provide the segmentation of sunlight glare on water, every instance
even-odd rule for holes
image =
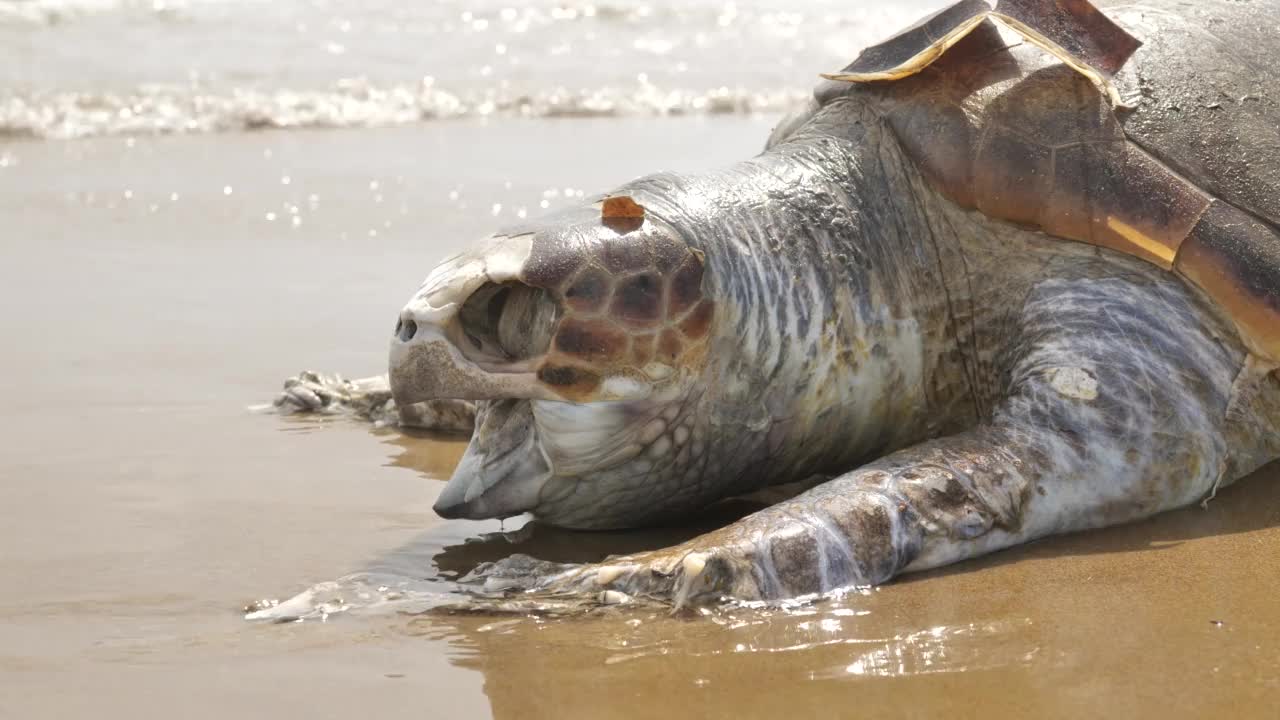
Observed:
[[[480,0],[415,3],[324,1],[177,0],[163,3],[119,0],[0,0],[0,136],[79,137],[105,134],[210,132],[260,128],[381,126],[461,117],[518,116],[558,117],[781,112],[804,95],[821,71],[841,68],[862,47],[912,14],[939,3],[920,0],[890,5],[807,0],[782,6],[761,0],[735,2]],[[229,32],[238,42],[223,42]]]

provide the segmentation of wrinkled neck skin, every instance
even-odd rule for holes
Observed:
[[[631,195],[706,257],[705,290],[717,302],[716,331],[704,365],[677,409],[665,408],[668,418],[691,429],[687,463],[681,486],[653,490],[670,494],[670,504],[692,509],[710,500],[822,474],[846,471],[860,462],[972,421],[974,405],[952,330],[942,256],[926,226],[929,221],[913,190],[917,179],[903,185],[904,162],[870,112],[855,103],[834,103],[792,138],[760,156],[721,171],[697,175],[660,174],[641,179],[616,191]],[[554,484],[543,493],[544,501],[559,494]]]

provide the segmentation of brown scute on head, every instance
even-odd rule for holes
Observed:
[[[679,336],[674,330],[665,329],[659,338],[657,346],[656,359],[660,362],[672,363],[679,358],[683,350],[683,343]]]
[[[1119,71],[1142,43],[1127,33],[1086,0],[999,0],[995,12],[1033,29],[1080,61],[1110,77]]]
[[[550,346],[552,333],[560,317],[559,307],[545,290],[518,283],[486,283],[472,293],[460,309],[457,322],[450,332],[456,335],[455,344],[463,355],[475,361],[498,362],[529,359],[543,354]]]
[[[578,274],[564,292],[564,299],[570,309],[579,313],[593,313],[603,309],[605,302],[609,296],[611,279],[603,270],[593,266],[589,266]]]
[[[1227,203],[1216,200],[1205,213],[1181,247],[1175,265],[1177,271],[1199,287],[1233,320],[1250,350],[1271,363],[1280,363],[1280,231]]]
[[[702,262],[697,256],[691,255],[671,279],[668,290],[668,313],[672,316],[678,316],[686,311],[700,300],[702,296],[701,286],[704,272]]]
[[[949,38],[953,42],[977,25],[992,9],[985,0],[962,0],[924,19],[882,43],[864,49],[854,61],[840,72],[827,75],[831,79],[891,80],[910,75],[923,69],[946,49],[939,45]]]
[[[581,320],[571,317],[562,322],[555,337],[555,348],[561,352],[588,361],[604,361],[622,356],[627,349],[628,341],[627,335],[607,320]]]
[[[646,270],[652,267],[652,258],[647,248],[643,243],[630,241],[626,238],[619,237],[612,242],[606,242],[599,249],[598,253],[601,263],[607,271],[616,275],[631,272]]]
[[[554,237],[546,237],[533,244],[533,251],[522,269],[521,278],[530,285],[548,289],[558,287],[574,274],[581,267],[585,260],[583,253],[562,240]]]
[[[673,239],[659,236],[650,243],[650,248],[653,255],[655,268],[662,273],[670,272],[679,266],[691,255],[690,250],[683,244]]]
[[[642,368],[653,359],[656,335],[650,334],[636,335],[632,341],[632,362],[635,367]]]
[[[610,310],[611,317],[620,322],[633,327],[650,327],[660,322],[662,318],[662,280],[656,275],[649,272],[623,279],[618,283]]]
[[[680,322],[679,329],[689,340],[698,340],[706,336],[709,330],[714,310],[714,303],[709,300],[704,300]]]

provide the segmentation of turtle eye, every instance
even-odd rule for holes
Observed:
[[[463,305],[458,316],[456,345],[466,358],[483,365],[509,363],[532,359],[545,353],[550,346],[560,315],[559,306],[545,290],[528,286],[517,282],[491,283],[483,285],[472,294]]]

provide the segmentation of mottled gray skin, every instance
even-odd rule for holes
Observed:
[[[887,581],[899,573],[936,567],[1048,535],[1128,522],[1197,502],[1280,455],[1280,378],[1246,352],[1231,322],[1175,275],[1108,250],[1065,242],[960,209],[929,187],[883,121],[874,89],[833,84],[820,87],[814,103],[778,129],[764,154],[724,170],[694,175],[658,174],[616,189],[648,208],[652,224],[632,239],[642,243],[663,232],[698,250],[705,258],[704,293],[718,304],[704,362],[683,368],[649,400],[584,405],[582,420],[612,418],[625,433],[660,418],[661,434],[638,456],[549,479],[522,506],[502,505],[495,516],[526,509],[543,520],[572,527],[634,526],[696,511],[711,501],[824,473],[833,480],[680,546],[588,566],[558,566],[519,557],[478,569],[467,581],[490,590],[601,594],[605,602],[636,595],[682,603],[724,598],[780,599]],[[532,243],[555,244],[600,212],[587,206],[539,222]],[[392,379],[414,353],[412,338],[395,340]],[[401,320],[419,316],[412,300]],[[469,451],[484,456],[484,440]]]

